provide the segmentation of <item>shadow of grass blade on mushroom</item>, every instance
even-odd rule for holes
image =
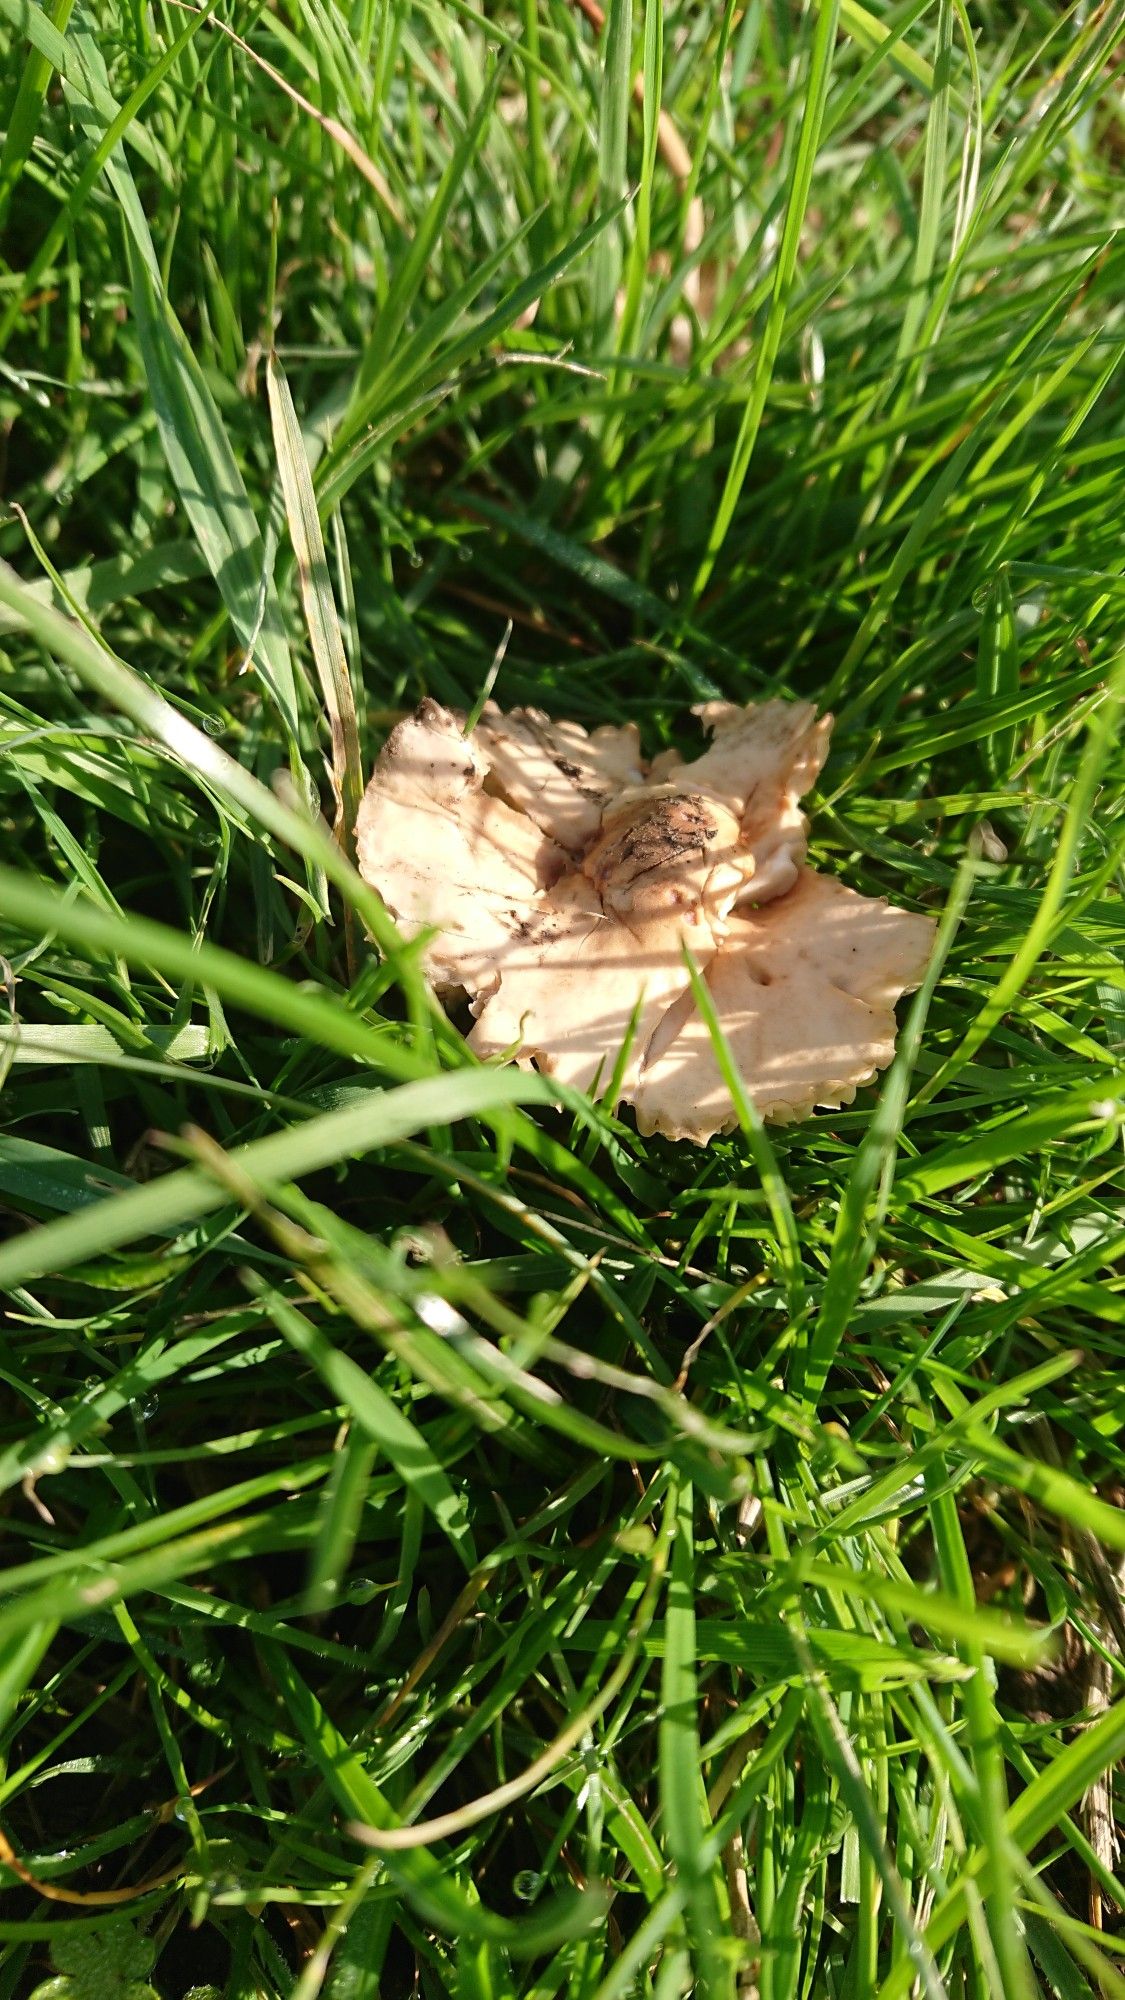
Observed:
[[[450,1004],[467,998],[475,1021],[468,1042],[482,1058],[509,1054],[572,1087],[603,1092],[617,1065],[620,1098],[633,1105],[640,1131],[701,1142],[737,1124],[737,1113],[692,994],[685,950],[704,975],[737,1068],[761,1115],[784,1123],[843,1104],[893,1058],[896,1001],[920,982],[933,944],[934,921],[859,894],[807,864],[808,822],[799,805],[827,756],[831,721],[803,702],[772,699],[743,706],[711,701],[695,711],[712,741],[693,761],[673,749],[646,763],[635,724],[586,730],[526,707],[504,714],[490,701],[470,737],[461,717],[428,698],[387,737],[355,826],[360,867],[407,936],[432,930],[424,963],[437,992]]]

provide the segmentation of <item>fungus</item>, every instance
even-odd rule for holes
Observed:
[[[580,855],[597,835],[606,804],[625,788],[644,782],[637,725],[604,726],[589,733],[575,722],[554,722],[538,709],[523,708],[504,716],[493,702],[486,703],[473,738],[490,766],[490,790],[497,792],[515,809],[526,814],[548,835],[571,854]]]
[[[857,893],[809,867],[801,867],[795,886],[781,898],[734,915],[724,942],[703,973],[734,1064],[754,1105],[765,1119],[788,1123],[808,1116],[815,1107],[837,1108],[853,1100],[857,1088],[892,1061],[895,1042],[895,1003],[922,979],[933,943],[933,921]],[[633,1099],[639,1130],[700,1141],[737,1124],[737,1114],[717,1061],[712,1040],[689,989],[655,1034]]]
[[[426,931],[425,966],[439,994],[467,997],[475,1020],[469,1043],[482,1057],[512,1057],[570,1085],[603,1093],[616,1073],[619,1096],[634,1105],[639,1129],[702,1142],[737,1123],[737,1112],[693,996],[685,949],[705,977],[736,1066],[762,1116],[787,1121],[845,1103],[894,1055],[894,1003],[921,978],[934,934],[931,920],[858,895],[806,865],[807,823],[798,803],[823,764],[831,724],[804,702],[708,703],[698,711],[712,742],[693,762],[669,751],[646,767],[633,725],[591,732],[527,708],[504,715],[490,702],[469,739],[459,718],[429,699],[388,737],[362,803],[356,830],[360,868],[408,937]]]
[[[435,934],[426,952],[427,971],[439,993],[454,994],[463,989],[476,996],[491,989],[499,976],[499,955],[538,910],[538,899],[567,866],[567,855],[531,818],[483,790],[489,762],[451,714],[429,698],[390,733],[362,801],[355,829],[359,869],[409,935],[431,927]]]

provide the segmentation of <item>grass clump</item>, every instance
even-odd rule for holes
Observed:
[[[1,1997],[126,1983],[244,1997],[751,1995],[770,2000],[1119,1994],[1123,1494],[1121,692],[1122,285],[1118,10],[1027,5],[609,6],[436,7],[338,0],[234,8],[0,0],[0,408],[4,454],[0,587],[2,1450],[7,1568],[0,1608]],[[497,692],[593,723],[634,717],[655,751],[698,699],[793,690],[839,715],[814,821],[817,865],[944,918],[940,956],[881,1087],[801,1128],[677,1149],[517,1072],[475,1068],[347,860],[355,791],[390,721],[424,692],[472,708],[511,624]]]

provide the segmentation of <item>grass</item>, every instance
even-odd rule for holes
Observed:
[[[1121,490],[1125,464],[1119,9],[998,0],[707,8],[543,0],[493,8],[324,0],[241,6],[0,0],[0,813],[3,1595],[0,1599],[0,2000],[34,1992],[271,2000],[608,2000],[693,1993],[761,2000],[1077,2000],[1125,1994],[1115,1817],[1122,1817],[1125,1293]],[[881,1086],[804,1125],[679,1148],[517,1072],[475,1068],[347,858],[356,790],[389,723],[425,691],[471,709],[501,653],[496,692],[588,722],[636,718],[649,751],[685,736],[692,701],[792,690],[838,714],[812,822],[817,864],[943,920],[940,953]]]

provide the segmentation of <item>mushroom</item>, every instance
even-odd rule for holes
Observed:
[[[474,1010],[479,1016],[468,1041],[480,1056],[511,1054],[570,1085],[604,1094],[622,1048],[629,1041],[620,1094],[627,1099],[633,1095],[647,1048],[668,1009],[689,984],[684,945],[698,958],[709,959],[715,950],[714,934],[699,907],[659,909],[642,921],[629,924],[604,903],[595,886],[580,871],[567,876],[545,900],[539,923],[503,953],[497,986]]]
[[[515,809],[528,815],[542,830],[574,856],[582,853],[598,833],[604,808],[623,788],[642,783],[644,775],[637,725],[605,726],[588,733],[576,722],[554,722],[538,709],[520,708],[505,716],[492,701],[485,704],[474,739],[490,766],[490,790],[497,792]]]
[[[645,767],[633,726],[587,731],[526,708],[504,715],[490,702],[469,739],[459,718],[429,699],[388,738],[364,798],[356,828],[360,867],[408,936],[431,930],[424,962],[438,992],[467,995],[475,1020],[469,1042],[479,1055],[533,1063],[563,1083],[603,1094],[615,1077],[618,1096],[634,1104],[640,1130],[703,1141],[738,1121],[692,992],[687,955],[703,970],[736,1064],[762,1114],[782,1121],[845,1102],[893,1056],[895,1000],[920,979],[932,938],[932,921],[862,897],[805,865],[808,827],[798,801],[822,767],[831,724],[806,703],[707,704],[698,712],[713,741],[694,762],[668,752]]]
[[[743,707],[715,700],[693,709],[714,739],[710,748],[690,765],[683,765],[674,751],[654,760],[650,779],[687,785],[738,815],[741,847],[752,862],[753,900],[761,903],[791,888],[807,845],[807,823],[798,802],[814,782],[827,754],[832,717],[817,718],[812,704],[774,699]]]
[[[896,1027],[894,1008],[902,993],[920,984],[932,948],[933,920],[858,894],[831,877],[802,866],[793,890],[763,907],[734,914],[724,943],[703,974],[733,1061],[757,1110],[767,1119],[788,1123],[808,1116],[815,1107],[839,1108],[893,1059]],[[664,1018],[652,1040],[632,1099],[640,1131],[704,1141],[739,1122],[711,1038],[689,990]]]
[[[453,715],[430,698],[390,732],[362,801],[355,830],[360,873],[375,887],[407,935],[430,927],[436,933],[426,952],[427,971],[439,993],[486,993],[496,984],[498,954],[526,924],[540,896],[567,866],[567,855],[531,818],[483,790],[489,763]]]

